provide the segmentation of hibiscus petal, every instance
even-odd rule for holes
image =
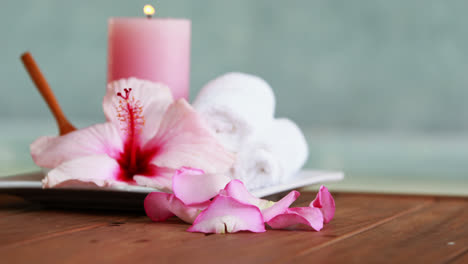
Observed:
[[[201,170],[184,167],[180,168],[182,169],[177,170],[173,178],[173,191],[176,196],[186,204],[194,204],[204,202],[212,198],[218,194],[220,190],[224,188],[231,178],[224,175],[216,174],[206,174]]]
[[[324,221],[324,223],[329,223],[332,219],[334,217],[335,211],[335,203],[333,198],[331,194],[328,189],[324,186],[322,185],[315,199],[311,202],[309,206],[319,208],[321,211],[323,215]]]
[[[163,221],[172,216],[175,215],[185,222],[189,223],[193,223],[195,219],[201,211],[208,207],[209,203],[205,203],[188,206],[172,194],[166,193],[156,192],[152,192],[145,198],[144,205],[146,213],[150,218],[152,220],[156,222]]]
[[[300,193],[294,190],[270,207],[263,210],[262,212],[265,222],[267,222],[278,215],[283,213],[287,211],[290,205],[299,197]]]
[[[69,133],[65,135],[57,137],[41,137],[32,143],[30,147],[30,152],[35,163],[39,166],[47,168],[54,168],[66,161],[90,155],[105,154],[115,158],[123,151],[123,145],[122,140],[116,127],[111,123],[105,123],[96,125]]]
[[[321,212],[318,208],[310,207],[300,207],[298,208],[290,208],[284,213],[276,216],[267,222],[268,225],[274,229],[286,229],[284,228],[293,229],[313,229],[319,232],[323,227],[323,216]]]
[[[265,232],[265,228],[263,218],[259,209],[255,206],[248,204],[242,203],[235,199],[234,198],[222,195],[218,195],[211,203],[208,208],[201,212],[195,220],[193,225],[187,230],[190,232],[215,233],[226,233],[224,232],[232,233],[240,231]]]
[[[133,179],[137,185],[146,187],[155,188],[159,190],[168,192],[172,191],[172,179],[175,172],[175,169],[157,167],[157,166],[150,164],[147,169],[148,174],[144,175],[138,174],[133,176]]]
[[[117,96],[118,92],[124,94],[124,89],[132,88],[131,89],[130,97],[134,97],[141,107],[144,124],[143,129],[140,134],[141,144],[145,143],[156,134],[157,131],[163,116],[168,106],[173,102],[173,98],[170,89],[166,86],[162,84],[134,78],[116,80],[108,84],[106,94],[103,101],[103,108],[107,120],[115,124],[119,127],[123,125],[119,119],[119,113],[118,109],[120,101],[122,101],[121,97]]]
[[[151,150],[158,149],[157,154],[152,162],[160,167],[179,168],[183,166],[202,169],[207,173],[221,173],[227,171],[231,166],[234,160],[234,156],[225,150],[216,140],[203,120],[183,98],[171,104],[166,112],[161,123],[160,128],[156,136],[148,142],[144,149]]]
[[[94,185],[99,187],[128,186],[125,183],[117,181],[116,178],[119,172],[120,168],[119,164],[113,159],[106,155],[93,155],[71,160],[63,163],[49,172],[43,180],[43,188],[60,187],[76,187],[81,184],[90,186]]]
[[[222,193],[224,195],[229,196],[243,203],[251,204],[256,206],[257,207],[261,210],[263,210],[270,207],[275,204],[274,203],[274,202],[263,199],[256,197],[249,192],[245,186],[242,181],[235,179],[237,180],[233,180],[227,184]]]

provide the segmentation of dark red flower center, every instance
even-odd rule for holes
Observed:
[[[117,160],[121,168],[118,180],[129,182],[133,182],[133,176],[137,174],[140,175],[151,174],[151,169],[149,164],[154,152],[142,150],[140,135],[145,124],[142,107],[140,101],[131,96],[132,88],[128,89],[124,89],[124,94],[118,92],[116,96],[120,97],[119,104],[117,108],[117,116],[120,123],[120,127],[124,135],[124,151]]]

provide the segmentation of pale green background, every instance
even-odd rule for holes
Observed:
[[[46,133],[55,133],[54,124],[47,109],[32,85],[19,60],[20,53],[30,50],[42,68],[69,118],[82,126],[102,121],[101,103],[106,77],[107,19],[111,16],[140,16],[145,3],[155,4],[158,16],[190,18],[193,23],[191,93],[192,98],[206,81],[228,71],[243,71],[259,75],[267,80],[275,90],[278,102],[277,115],[291,117],[304,129],[310,144],[311,155],[306,168],[341,169],[347,173],[347,181],[337,187],[353,189],[386,190],[435,191],[446,188],[448,193],[468,193],[468,15],[468,1],[407,0],[359,0],[323,1],[301,0],[282,1],[264,0],[206,0],[126,1],[2,0],[0,7],[0,92],[0,176],[35,169],[28,153],[28,144],[36,137]],[[397,182],[399,187],[387,187]]]

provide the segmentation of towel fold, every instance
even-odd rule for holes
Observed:
[[[286,182],[298,172],[305,163],[308,157],[308,146],[303,134],[296,124],[288,119],[282,118],[273,120],[267,128],[257,132],[238,152],[236,161],[230,171],[232,178],[239,179],[243,181],[250,190]]]
[[[193,105],[197,112],[205,119],[219,141],[228,150],[237,153],[244,144],[257,130],[262,129],[272,122],[274,116],[275,104],[275,99],[273,91],[266,81],[258,77],[242,73],[228,73],[211,81],[203,87],[194,101]]]
[[[278,159],[275,155],[273,151],[272,145],[264,140],[250,140],[237,154],[236,160],[230,171],[231,174],[229,176],[233,179],[238,179],[242,181],[249,190],[253,190],[267,186],[279,183],[283,172]]]

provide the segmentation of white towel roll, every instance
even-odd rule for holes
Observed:
[[[240,148],[256,130],[260,130],[266,127],[273,120],[275,107],[275,99],[273,91],[266,81],[258,77],[242,73],[228,73],[211,81],[203,87],[194,101],[193,105],[197,112],[205,119],[217,138],[226,149],[233,152],[238,152]]]
[[[231,177],[242,180],[250,190],[268,186],[288,181],[292,177],[300,170],[305,163],[308,157],[308,146],[303,134],[296,124],[290,120],[282,118],[274,120],[267,129],[260,131],[243,146],[237,155],[237,158],[231,170]]]
[[[305,164],[308,158],[309,150],[307,142],[304,135],[298,126],[292,121],[286,118],[275,119],[270,130],[269,141],[276,141],[272,145],[273,151],[278,159],[284,172],[279,180],[283,182],[294,176]]]
[[[230,177],[233,179],[238,179],[242,181],[249,190],[253,190],[267,186],[279,183],[283,172],[279,160],[275,155],[271,144],[263,140],[259,139],[260,140],[250,140],[237,154],[236,160],[230,171],[231,173]]]

